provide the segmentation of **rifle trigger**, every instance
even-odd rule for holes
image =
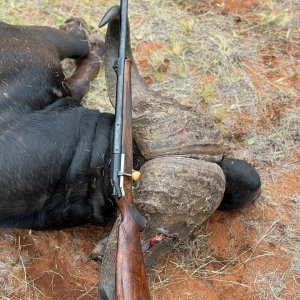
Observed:
[[[140,185],[140,181],[133,181],[132,188],[134,190],[138,189]]]
[[[113,69],[115,72],[118,77],[118,73],[119,65],[117,58],[114,62]]]

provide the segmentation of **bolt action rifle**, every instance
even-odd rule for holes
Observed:
[[[117,88],[116,93],[115,116],[114,132],[111,162],[111,179],[113,190],[113,196],[117,204],[121,214],[121,222],[118,232],[118,243],[116,259],[116,274],[115,278],[116,282],[116,300],[150,300],[150,293],[144,264],[143,253],[140,241],[140,231],[146,227],[146,219],[136,210],[133,200],[133,179],[137,180],[139,176],[138,172],[133,172],[133,149],[132,126],[132,108],[131,85],[131,61],[126,58],[126,49],[128,1],[121,0],[121,13],[119,50],[118,57],[113,67],[117,75]]]

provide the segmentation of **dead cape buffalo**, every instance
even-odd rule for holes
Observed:
[[[88,91],[90,81],[94,79],[104,59],[108,91],[113,104],[115,92],[115,75],[112,67],[117,56],[119,29],[119,7],[112,7],[105,16],[101,24],[108,23],[105,45],[96,35],[88,37],[85,23],[79,19],[70,19],[58,30],[46,27],[28,26],[16,26],[0,23],[1,45],[0,62],[0,155],[0,226],[39,229],[62,228],[88,223],[102,225],[116,219],[116,205],[111,197],[110,174],[110,147],[114,115],[80,107],[80,101]],[[173,99],[164,97],[150,90],[140,77],[135,64],[133,64],[132,77],[133,109],[133,132],[136,145],[135,154],[135,168],[141,168],[143,176],[140,186],[134,193],[138,208],[147,218],[149,224],[142,237],[143,247],[150,266],[161,255],[170,249],[175,237],[181,239],[197,235],[200,225],[219,207],[223,209],[237,209],[252,201],[259,194],[260,182],[258,173],[244,161],[223,158],[222,138],[210,117],[191,108],[183,106]],[[76,72],[70,77],[65,79],[60,62],[67,57],[76,59]],[[160,233],[165,237],[160,243],[148,243]],[[114,243],[115,226],[108,242],[107,249]],[[127,50],[128,56],[133,60],[129,40]]]
[[[59,228],[87,223],[103,225],[114,215],[114,204],[109,200],[110,188],[108,178],[111,128],[113,123],[114,116],[81,107],[79,103],[88,90],[90,81],[97,75],[101,63],[100,58],[104,50],[104,43],[95,36],[91,36],[89,42],[85,23],[79,19],[70,19],[58,30],[46,27],[30,26],[16,26],[0,23],[1,46],[0,75],[0,148],[1,152],[0,159],[1,178],[0,183],[0,226],[7,227],[32,228],[36,229]],[[77,69],[72,77],[65,79],[60,62],[67,57],[77,59]]]

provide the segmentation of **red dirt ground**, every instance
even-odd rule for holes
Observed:
[[[239,15],[239,14],[243,15],[248,12],[255,8],[264,6],[267,1],[263,0],[264,1],[254,0],[214,0],[212,1],[216,6],[220,12],[225,13],[231,13]]]
[[[261,196],[256,203],[238,212],[215,212],[207,222],[204,233],[208,235],[207,245],[215,260],[206,266],[207,277],[193,277],[182,268],[175,267],[172,261],[176,259],[174,253],[160,262],[159,267],[165,267],[164,277],[169,279],[160,288],[156,288],[153,295],[155,299],[166,300],[214,300],[299,299],[300,279],[292,270],[294,262],[291,252],[295,241],[299,241],[300,232],[299,225],[300,179],[300,152],[292,148],[288,157],[282,160],[280,167],[258,160],[254,153],[246,159],[257,167],[261,175],[263,183]],[[4,294],[3,299],[96,299],[99,277],[99,264],[90,258],[94,246],[109,229],[86,226],[87,227],[50,232],[41,232],[26,230],[0,230],[0,290]],[[288,53],[281,56],[270,47],[266,47],[254,61],[244,61],[247,71],[259,96],[268,97],[264,84],[266,78],[274,85],[272,90],[277,91],[279,85],[281,91],[297,95],[300,91],[300,77],[296,75],[295,65],[290,64],[289,55],[300,58],[300,50],[288,45],[283,49]],[[280,102],[275,102],[270,99],[258,104],[259,112],[256,123],[245,108],[231,116],[230,127],[223,133],[235,143],[235,151],[246,151],[245,141],[254,125],[259,126],[262,132],[279,123],[299,105],[299,96],[287,104]],[[213,8],[223,14],[232,14],[251,19],[251,10],[265,6],[267,1],[213,0]],[[146,73],[151,73],[150,54],[165,48],[159,41],[150,44],[143,43],[135,49],[138,65]],[[154,80],[150,77],[145,79],[150,83]],[[295,252],[300,250],[295,243]],[[208,75],[207,80],[213,80]]]

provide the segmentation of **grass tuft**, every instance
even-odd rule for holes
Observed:
[[[300,121],[299,92],[300,65],[299,61],[300,37],[300,7],[297,1],[269,0],[237,17],[231,12],[220,14],[213,1],[175,0],[132,0],[129,4],[129,13],[133,48],[137,49],[137,45],[156,43],[164,46],[150,54],[148,61],[150,68],[143,69],[142,76],[150,78],[151,88],[176,99],[182,104],[198,108],[200,102],[206,104],[207,111],[216,121],[218,126],[226,138],[226,144],[232,156],[253,161],[265,178],[272,178],[273,174],[269,168],[285,168],[289,170],[298,170],[300,141],[299,136]],[[254,216],[247,211],[240,214],[249,229],[246,233],[256,231],[257,237],[249,248],[243,249],[233,258],[222,260],[215,257],[207,243],[207,235],[200,235],[193,241],[186,241],[176,250],[173,265],[191,276],[220,283],[225,275],[233,275],[244,269],[245,273],[249,271],[246,267],[255,260],[264,257],[267,265],[268,257],[274,257],[273,251],[262,251],[264,243],[276,244],[291,260],[290,270],[257,271],[256,281],[239,283],[256,291],[259,299],[294,299],[289,294],[291,282],[299,282],[300,273],[299,240],[293,220],[296,216],[288,209],[293,206],[296,214],[300,212],[298,198],[285,197],[281,196],[274,200],[264,196],[257,205]],[[1,0],[0,20],[14,24],[46,25],[55,27],[61,19],[65,20],[73,15],[84,18],[91,27],[92,31],[96,31],[100,19],[109,7],[119,2],[106,0],[96,1],[90,0],[76,1],[52,0]],[[26,258],[19,259],[19,253],[4,253],[1,247],[0,254],[7,259],[0,261],[0,299],[45,299],[33,281],[24,275],[26,270]],[[83,105],[101,111],[114,112],[108,98],[103,69],[92,85],[90,92],[83,101]],[[289,228],[283,232],[279,230],[286,223],[274,224],[263,232],[259,231],[266,226],[268,210],[280,207],[280,216],[288,214]],[[152,284],[153,296],[158,289],[167,288],[173,278],[163,266],[157,270],[155,280]],[[72,64],[66,63],[66,72],[72,72]],[[235,221],[237,216],[229,214],[225,217]],[[23,292],[24,297],[14,296],[14,292]],[[283,206],[279,201],[286,201]],[[20,271],[20,276],[13,275]]]

